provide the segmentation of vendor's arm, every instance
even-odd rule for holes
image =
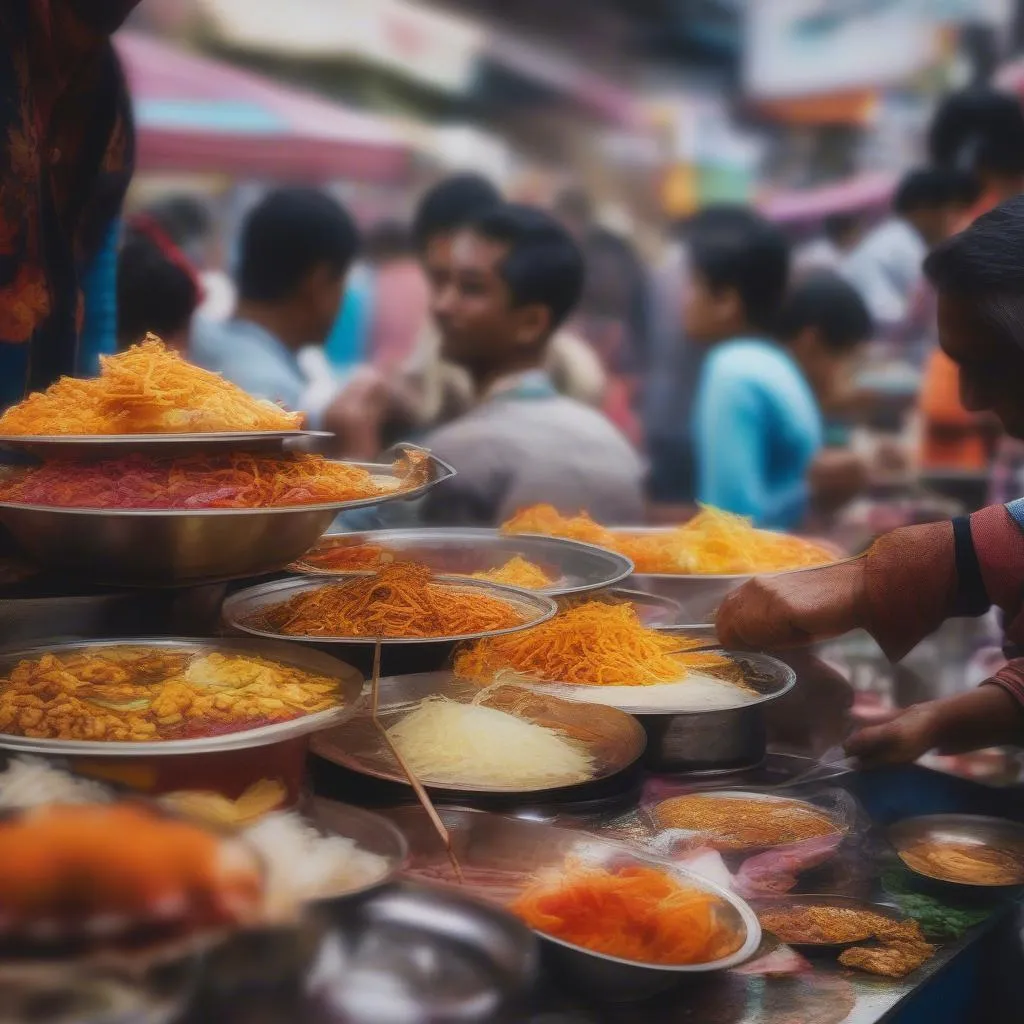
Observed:
[[[885,724],[862,729],[852,736],[845,746],[848,753],[859,758],[865,766],[913,762],[934,748],[945,754],[954,754],[995,746],[1019,744],[1024,736],[1024,661],[1018,660],[1009,663],[997,676],[973,690],[950,697],[915,705]]]
[[[718,636],[726,647],[777,648],[797,646],[862,628],[870,632],[890,658],[898,660],[951,615],[978,615],[994,604],[1006,610],[1012,620],[1019,613],[1024,585],[1024,534],[1005,506],[991,506],[966,519],[900,529],[879,539],[862,558],[814,570],[756,579],[725,599],[717,619]]]

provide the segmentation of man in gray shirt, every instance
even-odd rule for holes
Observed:
[[[557,393],[543,367],[549,341],[580,298],[584,272],[580,251],[568,233],[551,217],[539,209],[503,203],[477,216],[455,236],[450,253],[451,271],[435,284],[431,309],[441,334],[444,357],[465,369],[473,380],[477,401],[471,411],[427,436],[424,443],[458,470],[458,478],[430,493],[421,510],[422,519],[433,524],[495,526],[524,506],[545,501],[570,514],[583,509],[605,523],[635,523],[643,520],[642,463],[628,442],[601,412]]]

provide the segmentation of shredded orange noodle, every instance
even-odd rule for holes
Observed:
[[[255,398],[221,376],[191,364],[153,335],[148,335],[145,341],[117,355],[101,356],[101,375],[90,379],[63,377],[44,392],[35,392],[0,416],[0,435],[107,435],[116,434],[294,430],[303,426],[301,413],[289,413],[268,401]]]
[[[260,628],[292,636],[410,638],[430,638],[465,635],[515,627],[523,622],[523,615],[511,604],[477,590],[437,581],[426,566],[400,562],[384,566],[374,575],[325,585],[298,595],[288,601],[262,611],[252,623]]]
[[[511,903],[508,909],[536,931],[598,953],[640,963],[663,965],[703,964],[720,960],[740,949],[744,935],[726,920],[721,899],[710,893],[685,885],[653,867],[625,866],[614,869],[568,865],[563,874],[549,880],[540,880]]]
[[[698,645],[701,641],[663,634],[642,625],[632,605],[609,605],[595,600],[566,609],[549,621],[518,633],[482,639],[460,650],[453,665],[458,676],[487,683],[504,671],[533,679],[584,685],[649,685],[678,682],[691,672],[706,671],[738,675],[734,663],[715,653],[676,653]]]
[[[584,513],[574,517],[563,517],[552,506],[540,505],[520,511],[502,527],[505,533],[538,533],[584,541],[617,551],[633,561],[637,572],[645,574],[724,575],[779,571],[820,565],[834,560],[834,555],[824,547],[799,538],[756,529],[743,517],[705,506],[691,521],[671,530],[646,533],[607,529],[594,522]]]
[[[330,460],[318,455],[300,453],[275,456],[240,453],[178,457],[152,457],[134,453],[125,457],[86,463],[58,460],[15,472],[0,481],[0,500],[22,504],[70,508],[122,509],[215,509],[284,507],[352,501],[388,493],[390,488],[381,487],[364,468]]]

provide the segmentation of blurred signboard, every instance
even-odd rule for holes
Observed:
[[[319,59],[340,58],[357,59],[389,67],[410,78],[440,90],[462,93],[472,85],[484,41],[484,31],[465,19],[405,0],[290,0],[286,3],[257,0],[201,0],[201,7],[216,34],[231,45],[252,50]]]
[[[922,0],[752,0],[746,7],[744,80],[747,93],[758,99],[786,97],[885,86],[908,78],[923,69],[937,54],[936,22],[928,15]]]

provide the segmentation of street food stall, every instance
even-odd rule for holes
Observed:
[[[9,1019],[356,1022],[713,1022],[755,1024],[963,1020],[968,1004],[997,1020],[1014,973],[994,969],[1018,950],[1012,931],[1024,874],[1024,808],[1015,793],[917,768],[866,774],[833,749],[853,692],[832,668],[808,653],[782,659],[719,649],[711,622],[721,596],[755,574],[797,571],[842,557],[825,543],[763,532],[714,509],[679,527],[606,526],[544,506],[522,510],[499,530],[401,530],[356,535],[328,533],[338,510],[416,498],[454,473],[428,452],[408,445],[380,464],[353,464],[312,453],[300,421],[149,341],[105,361],[98,379],[59,382],[0,416],[0,444],[25,458],[0,479],[0,518],[18,552],[11,569],[153,594],[221,587],[188,638],[155,628],[100,637],[51,613],[49,638],[6,637],[0,664],[0,985]]]

